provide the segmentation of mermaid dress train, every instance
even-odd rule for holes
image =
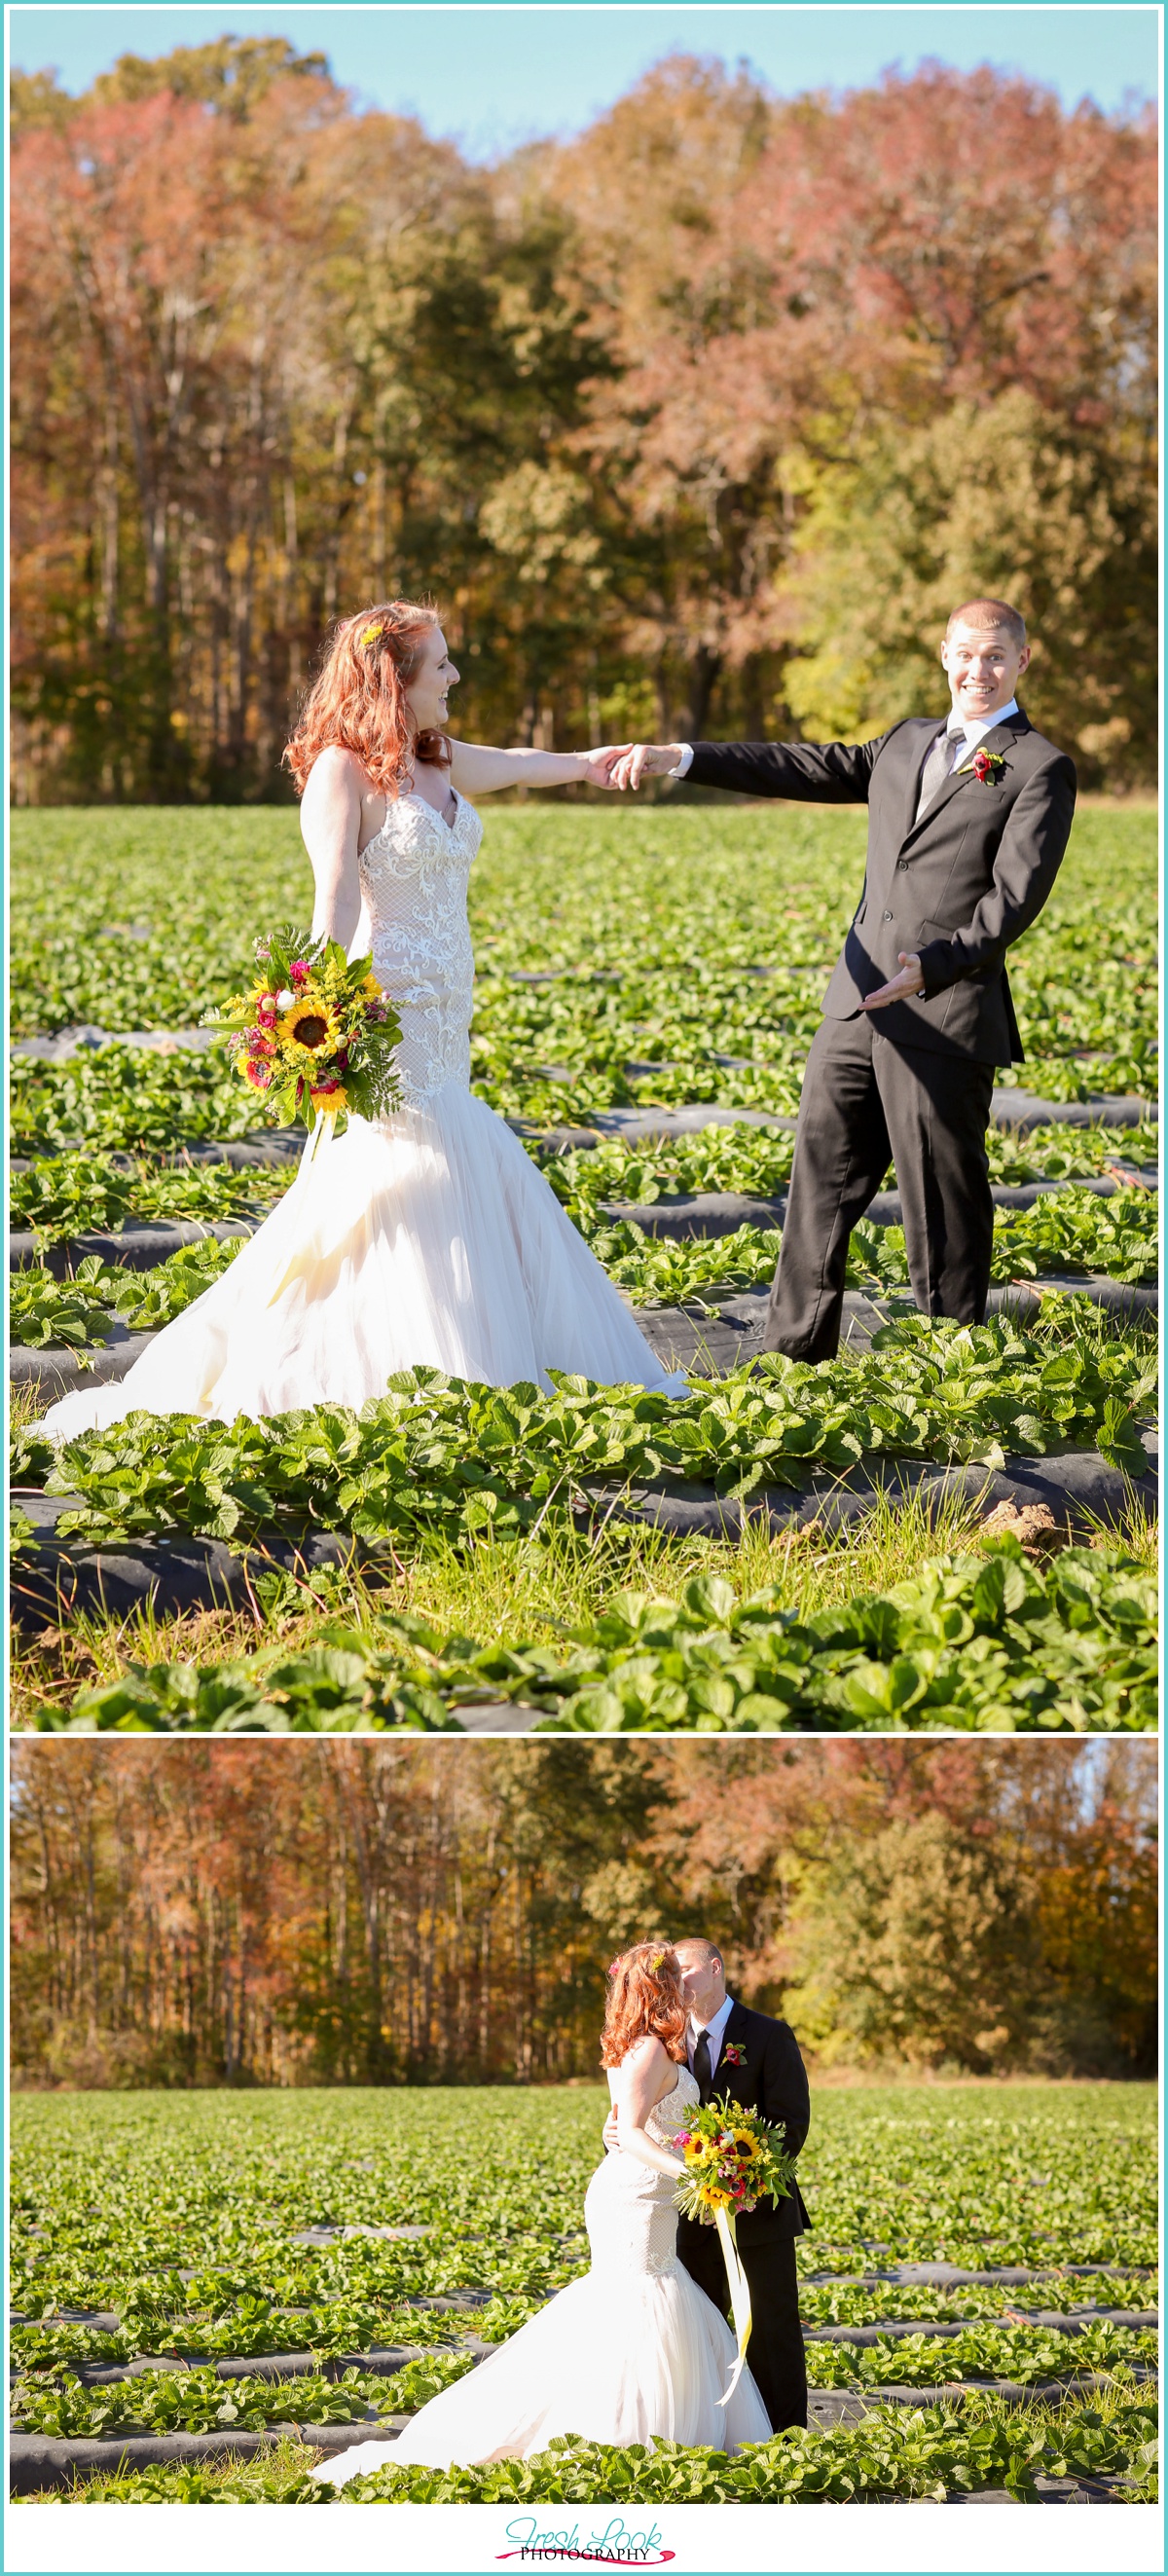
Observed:
[[[423,2407],[395,2441],[366,2441],[320,2465],[319,2478],[338,2485],[383,2467],[468,2465],[531,2457],[560,2435],[611,2445],[650,2444],[655,2438],[730,2451],[771,2438],[769,2419],[748,2368],[725,2405],[736,2356],[736,2342],[724,2319],[677,2258],[674,2182],[617,2149],[610,2151],[589,2184],[584,2206],[592,2266],[486,2360]],[[674,2090],[648,2115],[646,2130],[667,2147],[698,2101],[697,2081],[682,2067]]]

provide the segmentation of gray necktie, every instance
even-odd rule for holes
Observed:
[[[959,761],[966,739],[965,728],[956,727],[943,732],[932,745],[923,768],[915,820],[919,821]]]

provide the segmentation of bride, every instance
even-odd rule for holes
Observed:
[[[679,1962],[671,1949],[642,1942],[614,1962],[601,2048],[616,2116],[617,2142],[590,2181],[584,2205],[592,2269],[563,2290],[496,2353],[424,2406],[395,2441],[364,2441],[319,2467],[318,2479],[339,2485],[380,2468],[417,2464],[440,2468],[531,2456],[566,2434],[613,2446],[667,2440],[730,2451],[771,2438],[770,2421],[748,2368],[723,2406],[736,2357],[736,2342],[720,2313],[678,2260],[675,2189],[684,2164],[670,2142],[699,2100],[699,2087],[686,2062],[686,2015]]]
[[[612,1285],[516,1137],[471,1091],[469,1038],[474,976],[466,888],[483,829],[469,798],[519,784],[609,783],[594,756],[486,748],[447,737],[448,692],[459,679],[434,610],[395,600],[339,625],[285,754],[302,798],[302,829],[316,881],[313,933],[339,940],[352,958],[368,954],[401,1019],[400,1108],[374,1123],[351,1116],[345,1134],[304,1159],[288,1192],[220,1279],[157,1337],[119,1384],[69,1394],[50,1409],[42,1427],[59,1439],[143,1411],[228,1420],[335,1403],[356,1409],[384,1392],[390,1374],[424,1364],[465,1381],[550,1384],[549,1368],[662,1391],[685,1391],[685,1380],[663,1371]]]

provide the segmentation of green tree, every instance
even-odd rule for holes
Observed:
[[[883,429],[854,464],[809,468],[789,594],[797,645],[784,677],[787,700],[807,735],[865,737],[902,716],[944,706],[945,682],[935,656],[949,611],[963,597],[1006,594],[1025,615],[1036,645],[1023,696],[1034,721],[1078,756],[1087,782],[1123,786],[1150,774],[1159,706],[1153,638],[1158,556],[1156,451],[1135,426],[1107,436],[1051,415],[1026,390],[1015,388],[983,406],[962,400],[930,425],[907,432]]]
[[[787,2009],[799,2025],[818,2040],[826,2057],[899,2060],[918,2067],[948,2063],[981,2072],[1019,2052],[1033,2002],[1039,1958],[1023,1875],[1007,1840],[969,1832],[935,1811],[897,1819],[870,1836],[842,1838],[837,1848],[808,1871],[789,1940],[798,1984],[786,1994]]]

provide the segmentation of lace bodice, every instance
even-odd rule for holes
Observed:
[[[450,825],[422,796],[402,795],[389,805],[384,824],[358,857],[363,910],[353,954],[372,952],[375,974],[398,1008],[404,1038],[396,1061],[406,1108],[424,1108],[449,1081],[470,1087],[469,1031],[473,1007],[474,964],[467,914],[468,874],[481,840],[482,826],[476,810],[458,795],[456,817]]]
[[[646,2272],[666,2276],[677,2270],[676,2237],[677,2225],[674,2177],[657,2172],[618,2147],[610,2151],[589,2187],[584,2206],[593,2270]],[[668,2149],[700,2098],[697,2082],[686,2066],[678,2066],[676,2086],[648,2113],[643,2126],[654,2141]]]
[[[676,2132],[686,2126],[690,2113],[700,2100],[699,2086],[687,2066],[678,2065],[676,2086],[647,2115],[644,2124],[647,2133],[659,2144],[669,2147]]]

